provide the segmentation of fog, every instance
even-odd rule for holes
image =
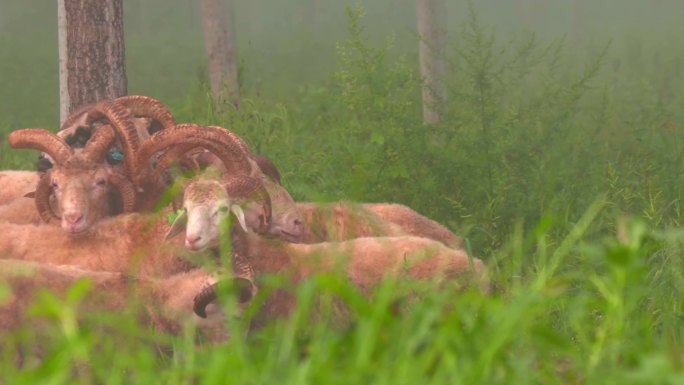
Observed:
[[[379,0],[354,2],[334,0],[235,0],[236,11],[234,17],[243,95],[269,98],[278,101],[288,101],[301,85],[325,81],[336,68],[336,44],[346,39],[345,6],[360,3],[366,11],[364,22],[369,39],[380,44],[392,38],[393,55],[406,55],[409,60],[416,60],[417,44],[415,21],[415,2],[406,0]],[[684,13],[684,2],[663,0],[566,0],[554,1],[532,0],[481,0],[472,2],[448,0],[449,30],[454,37],[469,18],[471,4],[483,26],[492,30],[503,43],[510,37],[533,32],[543,40],[565,38],[568,49],[578,55],[590,54],[610,43],[611,54],[618,55],[628,51],[644,54],[684,49],[681,17]],[[204,76],[205,59],[198,2],[187,0],[124,0],[124,18],[129,92],[156,96],[169,103],[181,103]],[[58,115],[58,93],[56,31],[56,2],[41,0],[0,0],[0,69],[2,76],[0,95],[0,124],[14,127],[54,123]],[[455,47],[459,42],[452,38],[450,44]]]

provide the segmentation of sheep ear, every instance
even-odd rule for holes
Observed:
[[[241,226],[245,232],[249,232],[248,231],[246,224],[245,217],[244,213],[242,209],[239,205],[235,204],[231,205],[231,211],[234,213],[238,220]]]
[[[29,192],[24,195],[24,197],[29,198],[35,198],[35,191],[31,191],[33,192]]]
[[[174,237],[180,233],[185,230],[187,222],[187,212],[183,209],[180,214],[176,217],[171,226],[171,227],[167,233],[165,240],[168,240]]]

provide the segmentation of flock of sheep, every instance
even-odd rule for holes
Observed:
[[[127,96],[82,107],[67,118],[56,134],[48,130],[31,128],[14,131],[7,138],[12,147],[41,151],[37,171],[0,171],[0,281],[10,285],[10,299],[0,303],[0,335],[28,322],[23,311],[39,287],[61,292],[80,278],[89,278],[94,284],[82,305],[92,309],[113,310],[126,306],[132,296],[146,304],[144,320],[157,330],[174,334],[189,324],[209,340],[220,341],[228,337],[223,307],[216,302],[225,283],[234,289],[225,293],[237,302],[236,313],[249,306],[266,276],[281,276],[287,284],[269,293],[257,312],[258,323],[289,315],[296,303],[293,287],[319,272],[339,274],[372,300],[372,289],[385,278],[442,282],[461,278],[487,291],[485,268],[480,260],[467,256],[460,239],[445,227],[400,204],[307,203],[295,202],[280,182],[278,170],[268,158],[254,154],[242,138],[223,127],[178,124],[161,102],[146,96]]]

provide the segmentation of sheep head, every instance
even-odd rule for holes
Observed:
[[[270,199],[259,179],[243,176],[232,176],[226,180],[221,180],[205,177],[200,177],[189,182],[185,187],[183,195],[183,206],[181,214],[177,217],[167,235],[167,239],[171,238],[185,230],[185,245],[189,250],[197,251],[218,246],[221,234],[226,232],[223,226],[231,212],[235,214],[242,229],[246,232],[250,230],[262,234],[266,232],[270,227],[271,212]],[[249,205],[248,217],[243,209],[247,201],[257,201],[257,205]]]
[[[38,184],[35,194],[36,207],[44,221],[49,222],[60,220],[62,228],[69,234],[80,234],[86,231],[101,218],[109,213],[109,198],[110,186],[118,189],[122,199],[124,212],[133,211],[135,204],[135,192],[131,183],[124,177],[117,173],[111,171],[103,160],[116,137],[111,125],[104,125],[97,127],[85,147],[81,149],[72,149],[63,139],[51,132],[43,129],[23,129],[12,132],[8,138],[12,148],[30,148],[46,152],[54,161],[54,166],[43,174]],[[49,201],[52,194],[55,198],[58,214],[53,211]]]
[[[267,237],[278,238],[288,242],[296,243],[300,242],[304,233],[304,221],[302,216],[298,209],[294,200],[287,190],[283,186],[268,179],[262,180],[271,202],[272,218],[271,223],[267,231],[261,234]],[[253,224],[259,220],[252,216],[260,214],[258,209],[252,206],[255,202],[248,202],[245,208],[246,221]]]

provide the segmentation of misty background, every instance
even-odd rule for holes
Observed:
[[[168,106],[178,121],[221,125],[244,137],[255,152],[267,155],[280,167],[287,188],[297,200],[388,202],[402,203],[444,224],[471,241],[476,255],[484,255],[504,244],[519,221],[529,230],[549,215],[559,219],[561,229],[568,229],[602,193],[611,202],[596,230],[614,232],[616,215],[636,215],[657,226],[678,226],[682,222],[684,169],[684,75],[683,2],[660,0],[570,0],[560,1],[514,0],[448,1],[447,93],[449,110],[441,123],[431,126],[423,125],[415,1],[235,0],[234,24],[241,99],[240,110],[215,110],[207,84],[207,67],[199,3],[186,0],[124,0],[124,17],[128,93],[152,96]],[[0,0],[0,136],[20,127],[57,128],[59,111],[56,3],[51,1]],[[0,163],[6,168],[31,168],[35,157],[32,151],[14,151],[0,143]]]
[[[402,0],[345,1],[335,0],[236,0],[235,27],[242,93],[246,99],[258,97],[280,103],[296,103],[302,87],[327,81],[337,65],[336,45],[346,39],[345,6],[361,3],[366,13],[364,24],[371,40],[378,43],[393,39],[391,55],[406,55],[407,63],[417,63],[417,38],[415,16],[415,1]],[[502,42],[511,36],[534,32],[542,40],[565,38],[567,52],[581,57],[601,49],[610,42],[609,55],[614,57],[614,67],[626,55],[647,67],[668,60],[667,52],[684,52],[684,28],[681,21],[684,14],[684,2],[663,0],[566,0],[554,1],[532,0],[481,0],[471,3],[483,25],[494,30]],[[206,63],[198,2],[189,0],[124,0],[124,16],[128,93],[151,95],[172,106],[183,102],[206,76]],[[58,116],[57,29],[56,2],[41,0],[0,0],[0,124],[9,127],[47,126],[56,127]],[[468,1],[448,0],[450,45],[459,45],[457,33],[468,20]]]

